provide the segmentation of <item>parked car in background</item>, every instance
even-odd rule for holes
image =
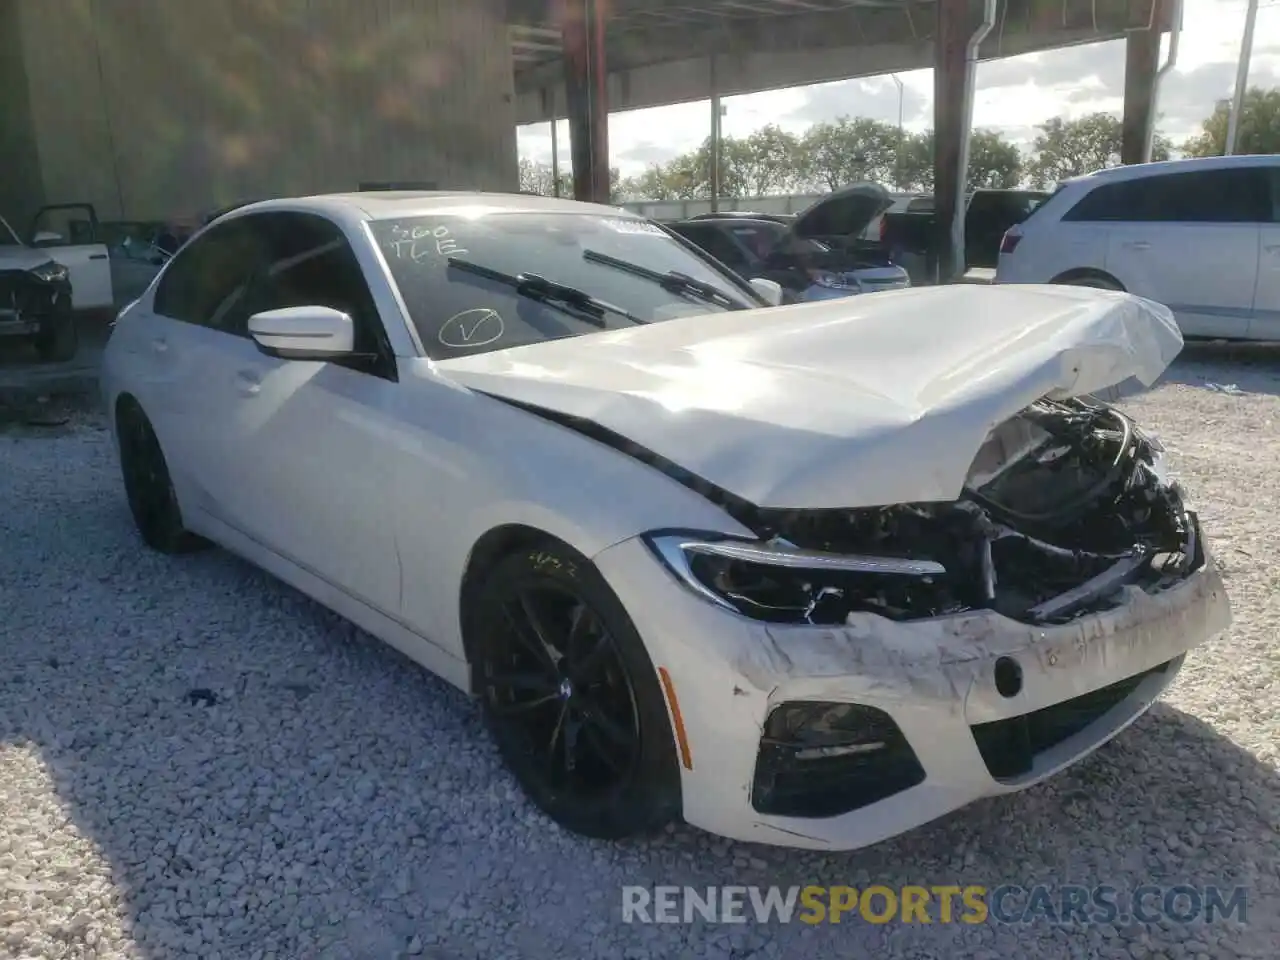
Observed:
[[[906,270],[891,261],[879,244],[862,239],[868,224],[892,202],[886,189],[872,183],[851,186],[815,203],[798,215],[753,215],[742,211],[721,215],[703,215],[669,224],[668,228],[696,244],[743,277],[764,277],[779,283],[786,293],[786,302],[813,301],[908,287],[912,284]]]
[[[1169,305],[1186,337],[1264,340],[1280,340],[1280,155],[1187,159],[1112,168],[1067,181],[1023,223],[1009,230],[1003,241],[996,278],[998,283],[1065,283],[1127,291]]]
[[[969,193],[966,198],[964,229],[965,255],[965,268],[996,268],[1001,240],[1008,229],[1026,219],[1036,207],[1050,196],[1050,192],[1035,190],[980,189]],[[908,254],[925,258],[936,245],[937,230],[934,198],[928,194],[901,201],[882,215],[879,227],[879,241],[895,258]]]
[[[1129,377],[1152,383],[1183,345],[1167,308],[1136,297],[1061,287],[944,286],[770,309],[749,283],[646,219],[614,208],[527,196],[449,193],[326,196],[264,202],[229,213],[185,245],[141,300],[122,311],[106,347],[100,379],[131,511],[144,543],[175,553],[217,542],[285,580],[475,696],[500,755],[533,803],[566,829],[609,839],[650,832],[678,819],[741,840],[832,850],[871,845],[979,799],[1027,788],[1084,757],[1139,718],[1177,676],[1187,652],[1230,625],[1230,603],[1196,516],[1161,466],[1162,448],[1127,416],[1086,396]]]
[[[78,337],[72,306],[73,292],[68,268],[51,258],[48,253],[24,244],[6,221],[0,216],[0,338],[24,338],[33,345],[39,357],[46,362],[58,362],[73,359],[78,347]]]
[[[73,308],[77,311],[108,311],[115,305],[109,251],[101,235],[98,216],[92,203],[67,203],[47,206],[38,211],[31,224],[28,234],[29,245],[41,250],[68,269],[73,295]]]
[[[25,236],[25,245],[38,250],[67,269],[73,297],[72,308],[78,313],[112,315],[119,307],[137,297],[154,278],[171,253],[162,242],[162,223],[146,221],[102,221],[92,203],[67,203],[47,206],[38,211]]]

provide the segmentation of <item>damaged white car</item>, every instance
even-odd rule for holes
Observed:
[[[1175,677],[1188,650],[1229,626],[1229,604],[1197,519],[1163,469],[1160,444],[1092,394],[1131,378],[1151,384],[1182,347],[1168,309],[1128,295],[1073,287],[944,287],[770,309],[770,285],[745,283],[651,223],[616,209],[525,196],[385,193],[273,201],[243,207],[205,227],[115,324],[101,375],[132,513],[146,543],[170,553],[216,542],[271,571],[478,698],[501,754],[534,803],[565,827],[596,837],[625,837],[679,818],[728,837],[839,850],[876,842],[992,794],[1018,790],[1085,756],[1136,719]]]

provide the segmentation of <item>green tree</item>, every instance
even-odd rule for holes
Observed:
[[[934,136],[931,130],[918,134],[909,134],[905,137],[901,157],[894,170],[893,182],[900,190],[911,191],[932,191],[934,183]]]
[[[521,158],[518,163],[519,187],[521,191],[547,196],[555,196],[555,185],[551,165],[542,162]],[[610,168],[610,180],[611,202],[620,202],[623,196],[623,182],[619,168]],[[559,176],[560,197],[573,198],[574,189],[572,173],[561,170]]]
[[[555,182],[550,164],[531,160],[527,158],[521,158],[518,163],[519,189],[525,192],[549,196],[555,195]],[[571,197],[573,193],[572,175],[561,169],[559,176],[561,196]]]
[[[742,148],[735,156],[736,172],[743,185],[745,195],[757,197],[784,193],[798,184],[797,170],[801,152],[798,138],[773,124],[769,124],[753,133],[742,142]]]
[[[1122,137],[1122,122],[1116,115],[1103,112],[1096,112],[1074,120],[1055,117],[1040,125],[1032,150],[1032,159],[1027,169],[1031,182],[1038,187],[1050,186],[1062,180],[1120,164]],[[1171,141],[1157,133],[1153,138],[1152,160],[1167,160],[1171,153]]]
[[[807,186],[834,190],[859,181],[893,182],[898,148],[899,131],[897,127],[874,119],[844,117],[833,122],[814,124],[800,140],[800,164],[801,178]]]
[[[999,132],[988,129],[978,129],[973,132],[970,143],[967,184],[969,190],[986,188],[1001,189],[1014,189],[1022,182],[1023,155],[1017,146],[1004,138]]]
[[[997,131],[986,129],[976,129],[971,136],[967,181],[967,190],[983,188],[1011,189],[1017,187],[1022,179],[1023,157],[1017,146],[1007,140]],[[910,136],[904,146],[903,158],[892,179],[900,189],[914,191],[931,191],[934,187],[934,154],[935,144],[933,130]]]
[[[1248,89],[1243,98],[1234,153],[1242,154],[1280,154],[1280,88],[1270,90],[1254,87]],[[1230,100],[1222,100],[1217,103],[1212,114],[1202,122],[1202,132],[1186,141],[1181,150],[1189,157],[1219,156],[1225,153],[1230,107]]]

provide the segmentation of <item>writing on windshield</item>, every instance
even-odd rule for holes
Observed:
[[[649,221],[635,217],[536,211],[504,212],[470,211],[371,222],[370,227],[426,351],[435,359],[446,359],[545,341],[755,305],[753,295],[742,280],[727,273]]]

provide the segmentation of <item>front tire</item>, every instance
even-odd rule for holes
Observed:
[[[117,420],[120,460],[126,494],[136,528],[148,547],[165,554],[182,554],[205,548],[209,542],[185,529],[167,464],[154,430],[144,412],[135,404],[126,403],[120,411]]]
[[[466,612],[485,722],[504,761],[533,803],[565,829],[590,837],[615,840],[655,831],[680,815],[680,783],[673,734],[656,671],[630,618],[605,581],[584,557],[552,540],[513,551],[494,566]]]

